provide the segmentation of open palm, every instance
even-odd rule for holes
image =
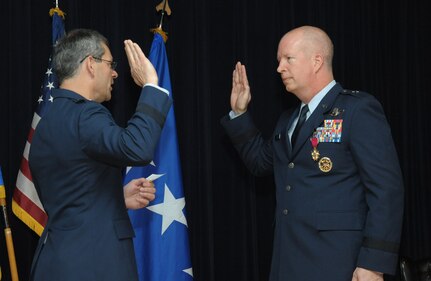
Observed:
[[[235,70],[233,71],[232,84],[232,89],[230,101],[232,110],[237,114],[241,114],[245,112],[251,99],[251,94],[246,72],[245,66],[238,62],[235,67]]]

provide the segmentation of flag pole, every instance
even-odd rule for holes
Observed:
[[[162,37],[164,42],[166,42],[168,38],[167,35],[167,31],[166,33],[163,29],[163,23],[165,12],[167,15],[171,15],[171,10],[168,3],[168,0],[162,0],[162,2],[157,5],[156,8],[157,12],[161,11],[161,16],[159,24],[159,26],[155,28],[150,29],[151,32],[155,33],[159,33]]]
[[[193,280],[193,270],[191,262],[188,235],[188,228],[185,210],[185,197],[183,189],[181,167],[175,122],[174,105],[172,105],[167,116],[155,150],[152,164],[139,167],[129,167],[124,179],[124,184],[137,177],[150,178],[155,175],[164,176],[155,181],[156,191],[156,199],[143,210],[129,210],[129,215],[136,235],[133,239],[139,280],[144,281],[171,280],[186,281]],[[150,29],[154,34],[148,58],[153,65],[159,77],[159,86],[167,90],[171,100],[173,96],[166,47],[166,34],[162,28],[165,15],[169,13],[167,0],[162,2],[155,8],[161,10],[162,17],[157,28]],[[167,223],[166,216],[170,218]]]
[[[0,184],[0,205],[2,209],[5,226],[4,233],[5,233],[5,237],[7,248],[8,255],[12,281],[19,281],[16,262],[14,249],[11,229],[9,226],[8,215],[7,217],[6,200],[6,194],[4,185]],[[0,177],[1,175],[1,170],[0,172]]]

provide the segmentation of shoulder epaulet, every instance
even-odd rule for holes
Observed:
[[[357,90],[343,89],[341,92],[341,94],[343,94],[356,95],[360,93],[361,92]]]
[[[369,95],[365,92],[356,90],[343,89],[341,92],[341,94],[348,95],[359,98],[360,97],[364,97]]]

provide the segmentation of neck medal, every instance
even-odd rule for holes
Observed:
[[[317,146],[319,142],[318,138],[315,136],[314,136],[311,138],[310,139],[313,149],[313,151],[311,153],[312,158],[315,162],[316,161],[320,158],[320,154],[318,150],[317,151]]]

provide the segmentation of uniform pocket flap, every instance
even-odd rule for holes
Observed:
[[[127,219],[123,219],[125,220],[118,220],[114,221],[114,228],[118,239],[122,239],[133,238],[135,235],[133,228],[129,220]]]
[[[362,230],[364,223],[364,216],[358,211],[339,211],[335,212],[321,212],[317,213],[316,220],[316,228],[319,230]]]

